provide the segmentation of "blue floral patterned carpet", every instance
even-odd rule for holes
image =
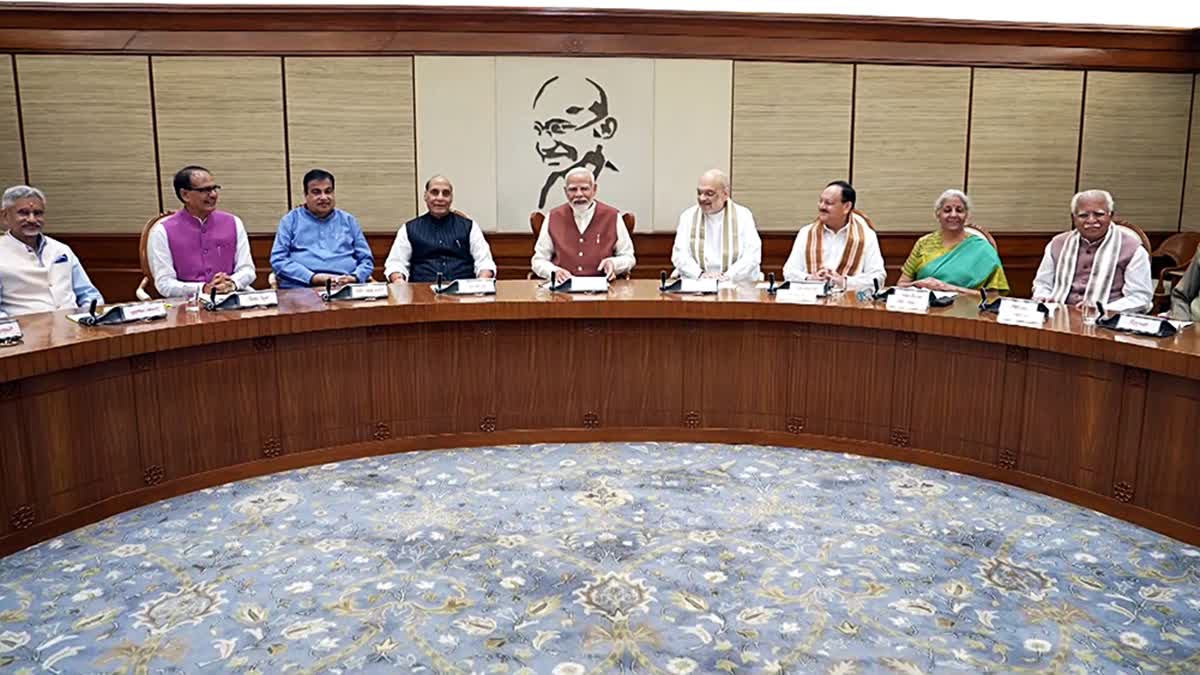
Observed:
[[[0,672],[209,672],[639,673],[1072,672],[1200,672],[1200,550],[1120,521],[1036,494],[947,472],[839,454],[770,447],[651,443],[529,446],[411,453],[309,468],[206,490],[136,510],[0,560]]]

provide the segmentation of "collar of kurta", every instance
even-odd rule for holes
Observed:
[[[737,260],[740,249],[738,242],[740,241],[736,206],[728,199],[721,212],[711,215],[716,216],[720,215],[722,219],[721,237],[723,241],[720,272],[725,273]],[[691,235],[691,247],[694,258],[703,271],[706,267],[706,222],[709,214],[705,214],[701,207],[697,204]]]

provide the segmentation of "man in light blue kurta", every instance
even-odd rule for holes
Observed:
[[[324,286],[327,281],[338,284],[367,282],[374,270],[374,258],[362,230],[354,216],[335,207],[334,178],[329,172],[314,168],[304,175],[305,204],[292,210],[281,219],[269,260],[281,288]]]

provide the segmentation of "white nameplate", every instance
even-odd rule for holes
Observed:
[[[823,284],[816,285],[800,284],[794,283],[787,288],[776,291],[775,296],[776,302],[781,302],[797,304],[818,304],[820,301],[820,294],[823,290]]]
[[[145,320],[165,317],[167,313],[165,303],[161,302],[145,302],[126,305],[122,306],[124,318],[128,321]]]
[[[1163,320],[1159,318],[1133,314],[1120,314],[1117,321],[1116,328],[1122,330],[1144,334],[1157,334],[1161,329]]]
[[[241,308],[258,307],[264,307],[277,304],[277,298],[276,291],[271,290],[266,291],[248,292],[239,294],[238,299],[238,306]]]
[[[997,322],[1003,324],[1033,327],[1043,327],[1047,315],[1038,310],[1038,303],[1031,300],[1011,298],[1001,298]]]
[[[606,278],[602,276],[591,277],[575,276],[570,279],[570,288],[571,292],[607,292],[608,288],[608,282]]]
[[[714,278],[706,278],[702,279],[681,279],[680,292],[687,293],[717,293],[719,284],[718,280]]]
[[[895,288],[887,298],[886,309],[890,311],[916,313],[927,313],[929,308],[929,290],[916,288]]]
[[[495,279],[462,279],[457,281],[457,292],[460,294],[472,295],[473,294],[496,294]]]
[[[0,324],[0,340],[11,341],[16,341],[22,339],[23,334],[18,321],[6,321]]]
[[[388,288],[387,284],[379,283],[365,283],[363,284],[354,284],[350,286],[350,292],[349,299],[356,300],[386,298],[388,295]]]

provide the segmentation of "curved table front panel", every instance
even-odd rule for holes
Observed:
[[[530,282],[500,282],[496,297],[437,297],[425,286],[395,284],[388,300],[326,305],[310,290],[281,291],[279,308],[231,313],[189,313],[174,307],[167,321],[121,327],[83,328],[54,313],[21,317],[26,343],[0,353],[0,508],[0,554],[126,509],[200,487],[303,465],[399,450],[560,440],[683,440],[762,443],[841,450],[953,469],[1034,489],[1116,515],[1193,543],[1200,543],[1200,435],[1200,341],[1192,328],[1171,339],[1132,338],[1082,325],[1074,312],[1060,312],[1044,330],[999,325],[967,299],[927,315],[895,314],[849,296],[818,306],[784,304],[753,288],[725,290],[717,297],[660,296],[655,282],[619,282],[605,299],[551,294]]]

